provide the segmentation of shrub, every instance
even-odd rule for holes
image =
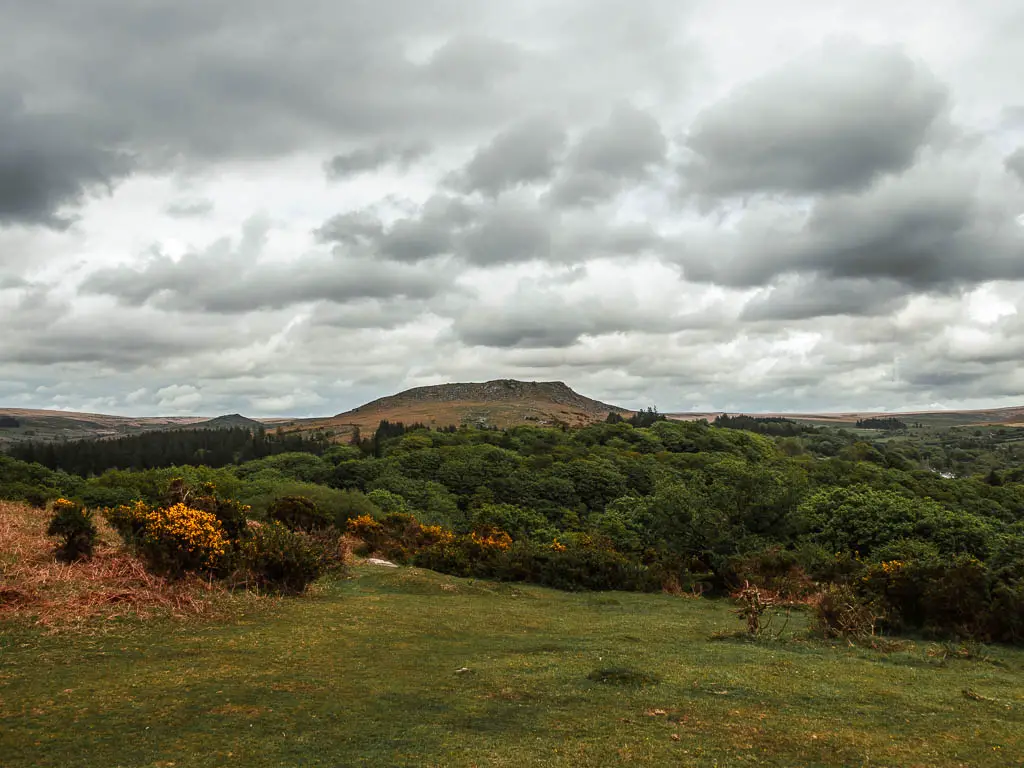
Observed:
[[[217,570],[228,551],[230,543],[220,522],[212,513],[178,503],[166,508],[153,509],[144,515],[144,528],[140,543],[140,551],[151,570],[171,576],[178,576],[191,571],[211,572]]]
[[[131,504],[123,504],[103,510],[102,514],[107,521],[119,535],[126,546],[133,550],[141,540],[145,529],[146,517],[153,509],[143,501],[137,501]]]
[[[372,552],[383,546],[388,537],[382,524],[372,516],[364,514],[350,520],[347,525],[347,532],[365,544],[365,551],[359,553],[361,554]]]
[[[734,591],[751,586],[766,590],[782,600],[799,600],[807,597],[815,591],[814,583],[801,566],[798,553],[780,548],[771,548],[763,551],[727,559],[720,569],[719,576],[730,591]]]
[[[93,553],[98,534],[91,512],[79,505],[66,499],[61,498],[54,501],[52,509],[53,514],[47,530],[48,536],[59,536],[62,540],[55,551],[59,560],[66,562],[70,562],[91,557]]]
[[[991,614],[992,618],[991,638],[999,642],[1016,643],[1024,643],[1024,580],[1011,583],[998,583],[993,587],[992,594]]]
[[[315,502],[303,496],[285,496],[273,501],[268,510],[268,518],[281,522],[292,531],[312,531],[327,528],[333,524],[333,518],[319,509]]]
[[[196,487],[190,486],[183,478],[175,478],[170,481],[166,494],[166,505],[183,504],[193,509],[201,510],[213,515],[220,523],[227,538],[233,542],[243,537],[247,530],[248,516],[251,508],[233,499],[220,497],[217,493],[215,484],[211,482],[203,482]]]
[[[254,527],[249,537],[241,546],[242,561],[250,582],[269,590],[286,594],[300,594],[321,575],[323,568],[323,553],[307,536],[288,530],[281,522],[274,521]]]
[[[879,618],[878,609],[858,596],[849,585],[829,585],[820,595],[814,607],[811,631],[826,638],[844,637],[861,639],[874,636]]]
[[[969,555],[961,555],[946,561],[889,561],[871,566],[856,587],[858,592],[880,607],[886,624],[895,630],[922,629],[933,635],[952,635],[984,639],[989,635],[992,618],[988,571],[981,562]]]
[[[414,563],[418,566],[458,576],[470,576],[514,582],[527,582],[569,591],[588,590],[610,590],[655,591],[661,588],[665,575],[661,569],[648,567],[637,561],[612,550],[577,544],[543,545],[527,541],[511,542],[507,534],[495,533],[484,535],[478,534],[454,537],[423,549],[416,553]]]

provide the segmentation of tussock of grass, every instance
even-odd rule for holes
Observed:
[[[54,539],[45,535],[48,516],[46,511],[21,504],[0,501],[0,619],[28,622],[55,631],[68,630],[127,617],[150,618],[156,615],[195,619],[210,619],[227,616],[234,598],[220,586],[195,577],[172,581],[148,573],[140,560],[122,549],[117,536],[104,521],[98,520],[100,543],[93,559],[70,563],[59,563],[54,555]]]

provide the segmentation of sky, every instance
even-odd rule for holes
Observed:
[[[519,0],[147,0],[0,0],[0,406],[143,415],[328,415],[412,386],[503,378],[564,382],[583,394],[627,407],[657,406],[662,411],[795,412],[985,407],[1024,404],[1024,12],[1019,0]]]

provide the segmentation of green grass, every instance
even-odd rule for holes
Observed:
[[[354,579],[325,585],[318,593],[216,625],[135,622],[97,633],[44,635],[24,626],[0,626],[0,765],[9,768],[57,766],[462,766],[751,765],[800,766],[1024,766],[1024,652],[997,647],[985,661],[939,661],[927,655],[925,642],[895,653],[795,639],[757,642],[709,637],[741,626],[727,602],[617,593],[579,595],[461,580],[418,570],[358,570]]]

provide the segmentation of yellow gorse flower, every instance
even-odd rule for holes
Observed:
[[[220,521],[211,513],[189,507],[180,503],[167,508],[148,510],[141,515],[145,525],[145,537],[151,541],[169,544],[190,554],[198,556],[206,567],[212,567],[226,554],[229,542]]]
[[[475,532],[471,534],[471,539],[474,544],[486,549],[493,549],[506,550],[510,548],[512,544],[512,539],[508,534],[502,531],[489,532],[485,535],[481,535]]]

